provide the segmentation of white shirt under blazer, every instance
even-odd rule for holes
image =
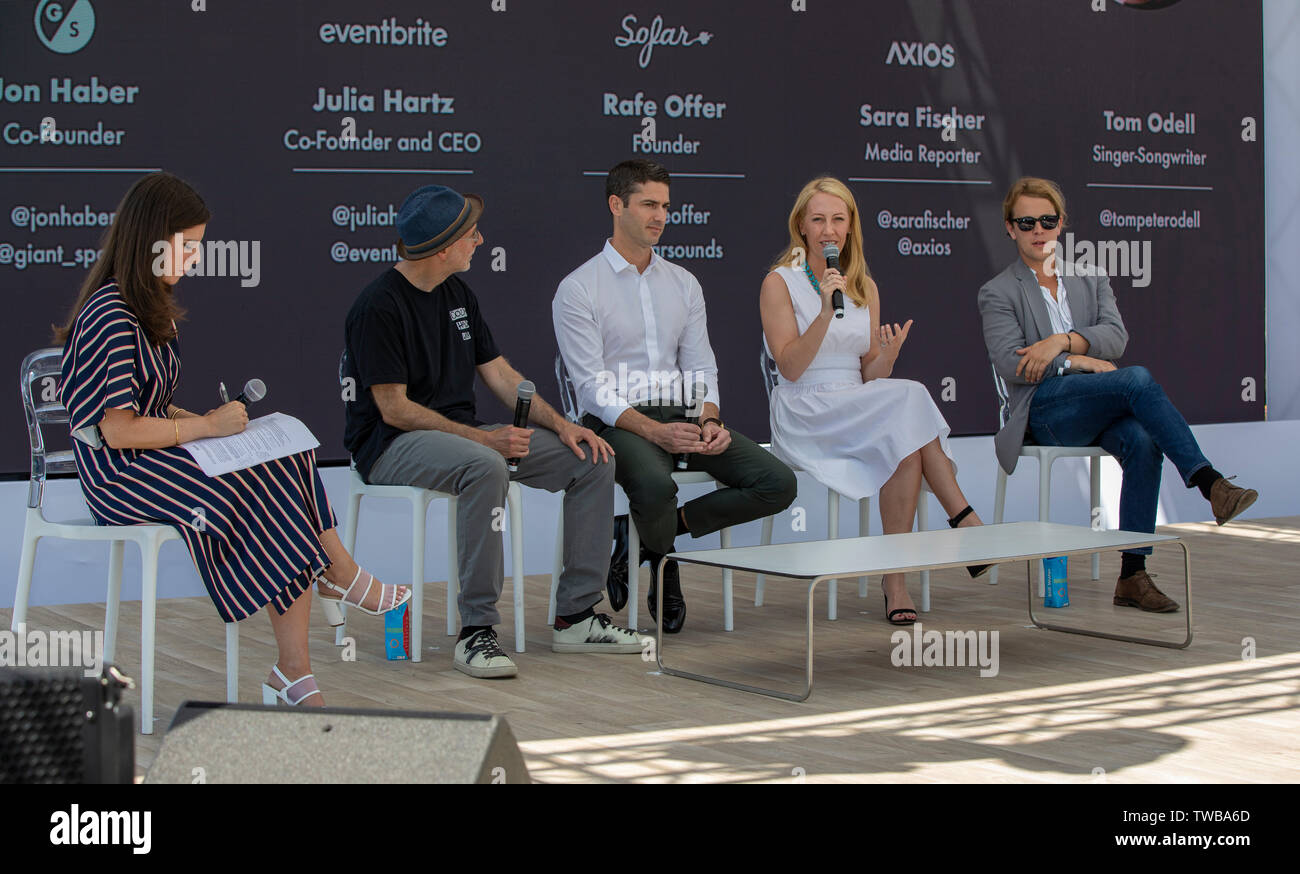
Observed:
[[[912,380],[879,378],[863,383],[860,358],[870,350],[871,314],[846,295],[844,319],[832,319],[818,352],[800,378],[791,383],[781,376],[770,397],[770,418],[773,454],[816,478],[820,483],[854,500],[875,495],[893,475],[902,460],[938,437],[944,453],[953,458],[948,443],[949,427],[923,384]],[[799,334],[803,334],[821,310],[820,298],[803,271],[781,266],[774,271],[784,280],[794,308]]]
[[[1027,347],[1055,333],[1062,333],[1054,323],[1034,272],[1018,257],[1014,262],[979,289],[978,301],[987,351],[992,365],[1007,385],[1009,398],[1006,422],[995,436],[995,451],[1001,467],[1009,474],[1014,472],[1025,440],[1030,407],[1038,385],[1015,373],[1021,358],[1014,349]],[[1128,338],[1108,277],[1099,271],[1072,266],[1057,273],[1059,286],[1068,290],[1057,303],[1068,307],[1072,323],[1069,329],[1085,338],[1090,344],[1086,356],[1114,362],[1124,354]],[[1049,365],[1042,379],[1070,378],[1064,366],[1068,355],[1061,352]]]
[[[553,323],[559,350],[574,385],[581,414],[591,413],[612,427],[629,406],[666,399],[691,397],[683,394],[683,378],[702,381],[707,391],[703,400],[720,406],[716,362],[708,337],[705,302],[699,281],[687,270],[653,253],[647,269],[640,273],[607,241],[602,251],[561,280],[553,301]]]

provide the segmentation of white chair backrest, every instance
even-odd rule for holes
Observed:
[[[769,399],[773,388],[782,381],[776,364],[769,352],[764,337],[760,351],[760,361],[766,394]]]
[[[63,351],[61,347],[47,347],[32,352],[23,359],[20,371],[20,391],[25,412],[29,436],[31,461],[28,503],[29,508],[41,508],[44,484],[48,474],[77,474],[75,459],[72,449],[47,453],[42,429],[44,425],[68,423],[69,417],[58,397],[57,391],[61,373]]]
[[[1009,409],[1009,391],[1005,382],[998,373],[995,366],[990,362],[995,388],[999,401],[999,428],[1005,427]]]
[[[555,360],[555,373],[563,411],[568,420],[575,423],[579,422],[576,390],[566,367],[561,353],[556,353]]]

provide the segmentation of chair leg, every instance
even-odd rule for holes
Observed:
[[[723,573],[723,598],[724,620],[724,631],[730,632],[734,630],[733,598],[733,570],[725,569]],[[731,527],[721,529],[719,533],[721,548],[726,549],[731,547]]]
[[[454,497],[447,501],[448,520],[447,524],[448,566],[446,617],[447,634],[454,637],[458,631],[458,576],[459,570],[456,514],[458,510],[457,501]]]
[[[1092,455],[1089,459],[1090,475],[1090,517],[1096,529],[1101,523],[1101,457]],[[1100,553],[1093,553],[1091,557],[1091,564],[1092,580],[1100,580]]]
[[[918,500],[916,518],[917,532],[928,530],[928,499],[925,492],[922,492]],[[921,584],[921,603],[920,608],[922,612],[930,612],[930,571],[926,570],[920,572]]]
[[[154,708],[155,637],[156,624],[157,570],[159,545],[155,542],[151,547],[142,545],[141,554],[142,566],[141,633],[141,733],[146,735],[153,734]]]
[[[115,659],[120,610],[120,597],[125,541],[111,541],[110,548],[108,587],[105,608],[105,626],[104,663],[110,663]]]
[[[516,484],[511,482],[507,495],[512,556],[515,644],[515,652],[520,653],[525,652],[524,560],[522,503],[520,487]]]
[[[833,490],[828,489],[827,515],[828,519],[828,539],[833,540],[838,538],[839,520],[839,494]],[[830,579],[828,583],[828,619],[833,621],[837,619],[837,579]]]
[[[11,630],[18,632],[18,625],[25,624],[28,611],[30,591],[32,583],[36,553],[39,536],[30,536],[24,531],[24,536],[14,608],[11,620]]]
[[[870,525],[871,497],[866,497],[859,500],[859,537],[870,536]],[[868,597],[869,579],[866,575],[859,578],[859,591],[858,595],[860,599]]]
[[[1008,476],[998,462],[997,469],[994,514],[994,524],[1002,524],[1004,517],[1005,502]],[[995,565],[989,572],[989,585],[997,585],[998,581],[999,566]]]
[[[355,545],[358,531],[360,506],[362,498],[362,492],[350,492],[348,512],[344,527],[343,545],[347,551],[355,557]]]
[[[762,522],[760,540],[760,545],[769,545],[772,541],[774,521],[774,516],[767,516]],[[763,605],[765,581],[765,575],[757,574],[755,580],[754,606],[759,607]]]
[[[558,585],[563,569],[564,529],[564,523],[563,510],[560,511],[558,523],[553,563],[552,578],[550,588],[547,625],[553,627],[556,620],[556,609]]]
[[[227,702],[238,703],[239,653],[239,627],[237,622],[225,623],[226,650]]]
[[[629,511],[628,540],[629,547],[627,560],[628,570],[628,627],[632,630],[637,630],[639,599],[640,547],[639,534]]]
[[[1039,479],[1038,512],[1039,522],[1049,522],[1050,510],[1051,476],[1054,458],[1047,454],[1040,462]],[[1037,561],[1037,597],[1042,598],[1045,594],[1045,588],[1044,567],[1042,561]]]
[[[412,523],[412,544],[411,579],[412,597],[408,607],[411,632],[411,651],[408,656],[412,662],[422,661],[423,647],[422,641],[425,571],[427,516],[428,502],[421,494],[418,498],[413,496],[411,501]]]

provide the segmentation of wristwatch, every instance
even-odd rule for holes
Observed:
[[[701,427],[710,423],[714,423],[718,425],[719,428],[725,429],[725,426],[721,420],[715,417],[711,417],[700,422]]]

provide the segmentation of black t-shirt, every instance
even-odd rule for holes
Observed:
[[[475,416],[474,368],[500,356],[487,324],[482,319],[475,295],[456,274],[426,293],[415,287],[398,270],[391,268],[364,289],[348,313],[345,326],[346,358],[343,375],[355,379],[355,399],[346,404],[345,444],[362,476],[367,478],[375,462],[402,431],[385,423],[369,389],[375,384],[406,384],[407,398],[456,422],[474,426],[482,424]]]

